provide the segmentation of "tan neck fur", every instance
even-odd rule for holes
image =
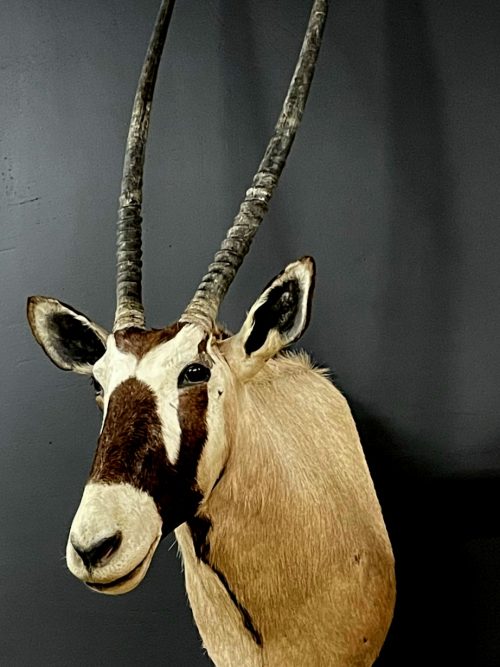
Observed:
[[[201,511],[211,520],[209,567],[196,559],[187,527],[176,530],[185,563],[188,592],[196,621],[208,652],[218,666],[253,665],[287,666],[330,665],[363,667],[371,665],[379,651],[392,616],[394,586],[392,554],[381,513],[351,414],[344,398],[304,355],[286,355],[270,361],[254,380],[236,388],[238,414],[235,433],[230,434],[230,452],[224,475]],[[263,639],[262,647],[256,646],[215,571],[222,572],[238,600],[247,611]]]

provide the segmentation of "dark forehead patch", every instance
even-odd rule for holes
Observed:
[[[114,333],[116,345],[119,351],[133,353],[139,360],[152,349],[158,345],[174,338],[185,325],[184,322],[178,322],[162,329],[155,329],[147,331],[134,327],[120,330]]]

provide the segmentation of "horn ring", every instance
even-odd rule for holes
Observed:
[[[133,105],[125,153],[119,203],[117,229],[117,281],[116,285],[117,303],[113,331],[132,326],[142,328],[146,327],[142,302],[142,219],[141,215],[143,174],[146,144],[149,126],[151,106],[158,69],[174,5],[176,0],[163,0],[155,24],[141,72]]]
[[[303,114],[314,72],[319,51],[328,8],[328,0],[314,0],[308,24],[295,70],[274,133],[269,142],[262,160],[237,214],[222,243],[193,297],[181,317],[181,321],[197,323],[209,328],[215,322],[220,305],[235,276],[268,209],[268,205],[285,164]]]

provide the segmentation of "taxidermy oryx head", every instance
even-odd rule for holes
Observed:
[[[366,665],[375,659],[390,622],[394,597],[392,554],[380,511],[349,409],[339,391],[302,355],[281,352],[300,337],[309,323],[315,268],[310,256],[293,261],[274,278],[251,306],[240,330],[232,336],[217,324],[217,312],[265,214],[301,120],[314,71],[326,16],[327,0],[314,0],[302,48],[276,129],[234,221],[194,295],[178,321],[160,330],[146,330],[141,294],[141,223],[142,177],[151,102],[159,62],[174,4],[173,0],[163,0],[138,85],[127,142],[118,215],[117,304],[112,333],[69,306],[53,298],[34,296],[28,300],[28,319],[35,338],[56,366],[92,377],[103,419],[91,472],[69,534],[66,563],[73,574],[96,591],[118,595],[133,589],[144,578],[161,538],[174,529],[183,555],[189,599],[206,648],[218,665],[303,665],[304,655],[316,656],[311,664]]]
[[[316,2],[300,58],[276,130],[234,222],[194,296],[177,323],[158,331],[147,331],[141,297],[141,217],[143,165],[153,89],[174,1],[162,4],[138,85],[128,137],[118,215],[117,266],[117,306],[112,334],[72,308],[52,298],[38,296],[29,298],[28,317],[35,338],[58,367],[93,377],[97,401],[103,412],[103,425],[89,481],[68,542],[67,560],[70,570],[92,587],[109,592],[124,592],[134,587],[143,577],[161,537],[192,516],[227,460],[224,403],[236,376],[241,379],[253,376],[268,359],[300,337],[308,322],[315,267],[310,257],[292,263],[273,281],[251,309],[240,332],[229,339],[216,325],[218,308],[237,271],[264,216],[302,115],[318,52],[325,14],[325,2]],[[197,467],[208,436],[212,448],[205,472],[209,479],[201,481]]]

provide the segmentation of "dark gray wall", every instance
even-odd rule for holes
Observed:
[[[462,665],[489,667],[500,664],[499,502],[500,364],[499,328],[500,176],[500,4],[493,1],[333,0],[324,46],[305,118],[270,213],[226,301],[222,317],[234,329],[260,289],[287,262],[309,252],[317,259],[318,281],[312,322],[303,342],[317,360],[331,367],[353,406],[393,540],[398,563],[399,598],[396,619],[379,665]],[[5,665],[206,665],[187,604],[173,538],[165,541],[140,589],[119,599],[93,595],[67,573],[63,557],[67,531],[91,462],[100,421],[86,380],[53,368],[31,338],[24,314],[26,296],[39,293],[59,297],[109,327],[114,309],[114,219],[130,105],[158,0],[2,0],[0,11],[0,249],[2,392],[0,423],[0,664]],[[150,326],[159,326],[179,316],[234,214],[264,149],[288,82],[311,3],[301,0],[179,0],[160,75],[150,137],[145,190],[145,299]]]

